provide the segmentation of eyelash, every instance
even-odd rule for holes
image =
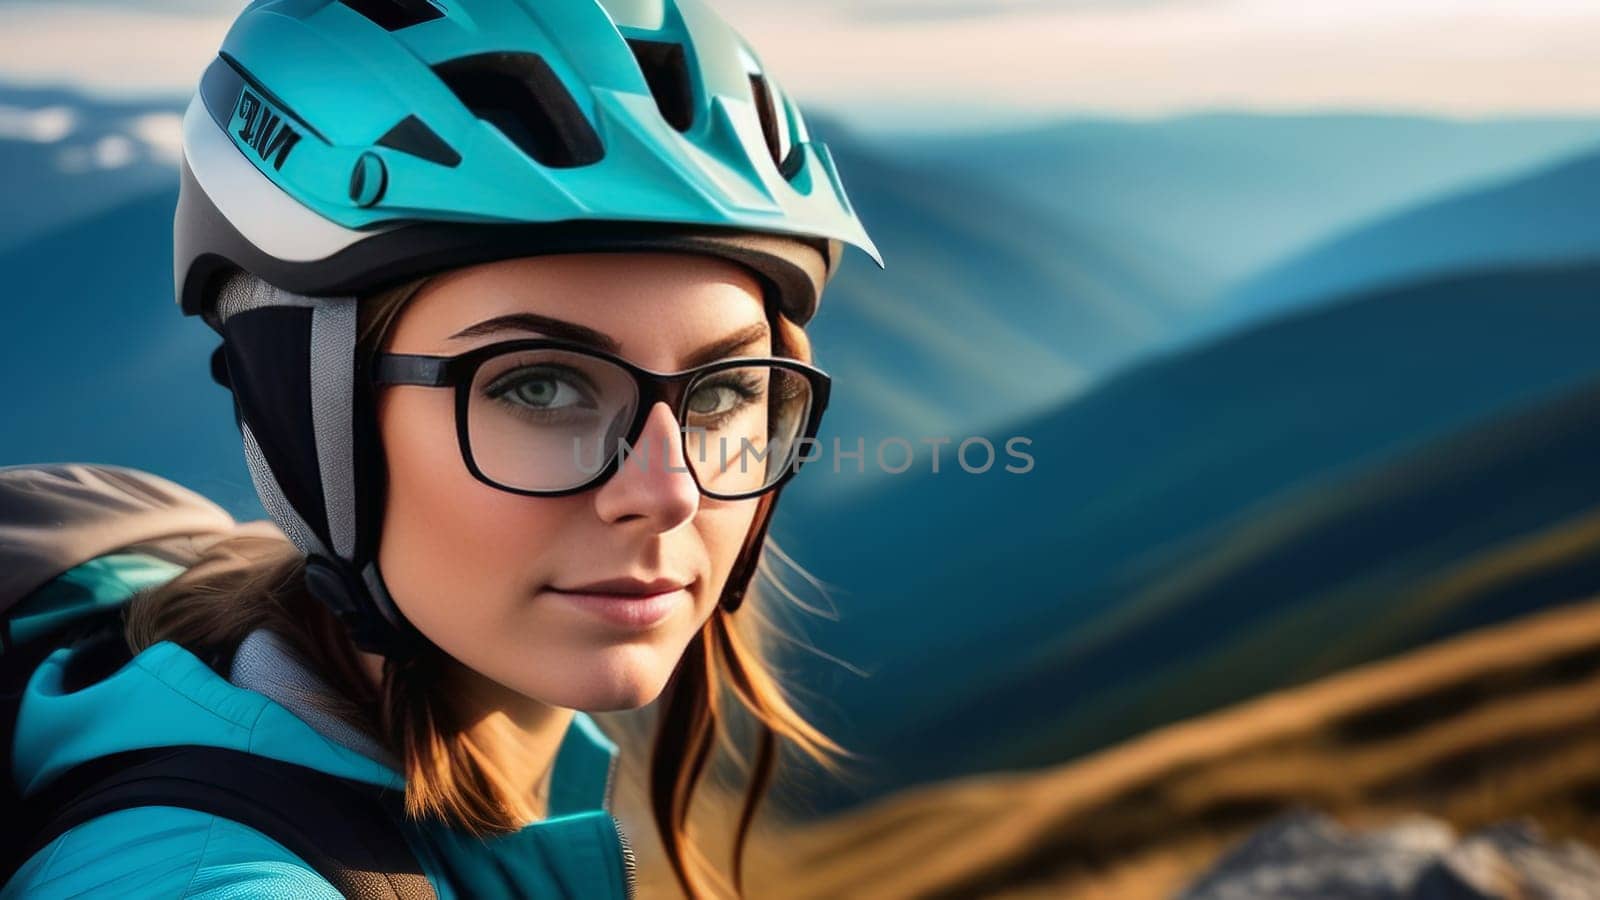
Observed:
[[[747,376],[742,378],[737,374],[725,376],[712,376],[712,380],[706,382],[697,387],[726,387],[735,391],[741,398],[742,403],[762,397],[763,393],[757,376]],[[734,415],[740,407],[736,407],[719,415],[708,427],[714,427],[721,424]],[[714,380],[720,377],[722,380]]]
[[[527,381],[541,379],[563,380],[576,386],[581,383],[593,391],[595,387],[583,373],[570,367],[549,363],[512,369],[497,377],[483,388],[484,393],[497,403],[520,415],[533,418],[549,418],[555,411],[537,409],[508,399],[508,395]]]

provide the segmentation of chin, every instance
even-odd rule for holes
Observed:
[[[561,696],[543,698],[559,706],[590,712],[626,711],[644,707],[659,697],[668,682],[676,660],[665,660],[655,649],[635,645],[607,649],[593,653],[592,658],[571,670],[571,677],[562,685]]]
[[[578,702],[557,704],[587,712],[606,712],[635,710],[646,706],[659,697],[665,686],[664,682],[650,681],[635,681],[623,684],[609,684],[586,686],[573,699]]]
[[[633,711],[646,706],[659,696],[660,692],[648,695],[642,694],[621,698],[615,698],[602,702],[573,707],[584,712],[596,713]]]

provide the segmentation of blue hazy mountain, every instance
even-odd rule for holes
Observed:
[[[1106,217],[1060,204],[1037,185],[1005,185],[960,166],[851,133],[826,114],[814,114],[813,131],[832,146],[853,200],[884,253],[889,269],[881,272],[852,251],[812,327],[818,362],[840,381],[822,439],[873,444],[884,436],[960,436],[1060,403],[1124,364],[1192,329],[1210,290],[1209,264],[1194,265],[1157,243],[1124,238]],[[1326,133],[1336,126],[1428,135],[1467,128],[1472,164],[1441,165],[1431,178],[1514,163],[1585,132],[1587,123],[1540,122],[1497,128],[1381,119],[1292,119],[1280,126],[1248,117],[1203,117],[1156,124],[1087,123],[1052,131],[983,138],[991,169],[1021,172],[1056,153],[1054,141],[1098,148],[1101,167],[1122,159],[1135,172],[1176,147],[1199,168],[1191,179],[1168,172],[1166,183],[1198,191],[1198,206],[1212,206],[1222,183],[1205,169],[1240,142],[1278,148],[1272,184],[1293,183],[1289,150],[1299,145],[1338,146]],[[42,224],[94,215],[121,215],[129,185],[170,185],[170,171],[150,162],[125,169],[114,189],[97,186],[110,174],[61,171],[39,146],[0,141],[0,152],[34,153],[0,176],[19,198],[14,222]],[[62,91],[10,91],[5,102],[19,108],[68,106],[78,122],[126,130],[133,115],[160,111],[160,106],[103,104]],[[1359,183],[1347,191],[1327,191],[1335,206],[1371,188],[1369,176],[1344,173]],[[1271,190],[1240,191],[1240,203],[1267,215]],[[25,265],[48,265],[52,254],[14,247]],[[1298,181],[1328,182],[1317,163]],[[843,491],[857,486],[843,474],[825,486]],[[1124,196],[1131,209],[1148,207],[1142,194]],[[115,226],[92,226],[108,242]],[[1308,204],[1297,204],[1297,215],[1311,215]],[[1214,238],[1201,234],[1191,236],[1198,245]]]
[[[899,158],[937,162],[1038,200],[1062,218],[1163,257],[1203,278],[1203,287],[1217,291],[1335,233],[1380,215],[1539,166],[1600,143],[1600,120],[1529,118],[1464,121],[1405,116],[1316,114],[1283,116],[1214,114],[1145,122],[1082,120],[1013,131],[966,136],[907,134],[883,141]]]
[[[819,363],[838,379],[826,435],[874,443],[882,436],[963,433],[1060,402],[1110,362],[1136,352],[1178,307],[1183,279],[1150,277],[1123,249],[1056,226],[1051,218],[934,169],[890,166],[825,117],[817,118],[890,265],[884,272],[854,254],[834,283],[811,330]],[[0,253],[0,265],[17,297],[29,298],[12,322],[26,341],[2,366],[17,378],[60,367],[0,427],[0,444],[7,462],[77,458],[137,465],[177,478],[242,514],[259,514],[243,470],[222,390],[206,379],[206,355],[215,340],[199,321],[179,318],[171,302],[170,235],[175,193],[171,184],[69,223]],[[11,171],[4,178],[68,194],[73,174],[47,168],[39,172]],[[18,207],[25,221],[39,198]],[[843,478],[821,485],[839,489]]]
[[[853,250],[810,328],[819,364],[841,376],[824,434],[850,441],[863,437],[871,446],[882,436],[962,433],[1061,402],[1104,371],[1136,354],[1193,313],[1191,274],[1089,231],[1065,224],[1022,198],[928,164],[918,166],[891,161],[874,145],[825,116],[812,115],[812,132],[829,143],[853,204],[878,245],[888,267],[881,271]]]
[[[182,106],[171,100],[99,100],[61,89],[20,87],[0,84],[0,118],[10,124],[0,130],[0,190],[5,196],[6,215],[0,218],[0,250],[108,209],[127,199],[154,190],[174,177],[175,163],[151,143],[152,132],[171,132]]]
[[[263,515],[249,482],[226,391],[210,381],[207,362],[217,337],[197,319],[180,315],[173,299],[171,245],[175,190],[129,200],[107,212],[0,253],[0,266],[8,291],[6,319],[10,336],[0,370],[7,383],[26,386],[16,391],[0,424],[0,465],[43,461],[78,461],[128,465],[161,474],[198,491],[240,515],[256,518]]]
[[[1479,628],[1600,593],[1600,480],[1593,477],[1593,461],[1600,452],[1600,378],[1532,406],[1418,447],[1367,471],[1335,473],[1269,499],[1245,517],[1224,524],[1118,584],[1111,604],[1090,624],[1029,643],[1002,678],[947,696],[931,717],[889,737],[884,745],[932,748],[896,770],[907,782],[970,768],[1031,768],[1101,749],[1155,728]]]
[[[1223,324],[1250,320],[1309,302],[1378,285],[1426,278],[1442,272],[1516,264],[1600,258],[1600,155],[1587,153],[1503,182],[1424,204],[1352,230],[1284,262],[1247,281],[1216,305]]]
[[[787,552],[827,585],[839,620],[805,618],[806,641],[871,674],[864,678],[802,652],[829,724],[889,761],[872,785],[921,781],[991,767],[1061,759],[1225,700],[1247,696],[1331,668],[1557,597],[1537,592],[1474,610],[1430,609],[1404,588],[1425,564],[1439,570],[1467,562],[1472,546],[1558,521],[1600,501],[1600,478],[1566,444],[1594,437],[1505,427],[1527,439],[1500,470],[1482,469],[1466,489],[1419,494],[1406,488],[1461,463],[1467,444],[1428,443],[1548,400],[1600,376],[1592,338],[1600,327],[1600,266],[1458,277],[1307,310],[1126,371],[1062,408],[989,435],[996,447],[1013,435],[1031,438],[1032,472],[966,475],[947,454],[939,476],[921,468],[848,500],[813,504],[801,493],[773,527]],[[1276,632],[1270,616],[1292,614],[1328,632],[1320,657],[1308,646],[1318,631]],[[1306,503],[1351,526],[1309,527]],[[1374,494],[1365,477],[1386,467],[1389,496]],[[913,761],[893,752],[909,740],[920,748]],[[1368,613],[1400,618],[1389,631]]]

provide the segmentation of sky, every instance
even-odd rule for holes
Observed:
[[[1204,110],[1301,111],[1323,109],[1419,112],[1465,117],[1600,112],[1600,3],[1595,0],[944,0],[712,0],[712,5],[752,41],[766,65],[794,95],[866,128],[965,128],[1087,114],[1144,118]],[[0,0],[0,81],[68,84],[97,92],[187,95],[241,4],[234,0]]]

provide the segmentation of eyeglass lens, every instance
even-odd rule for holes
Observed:
[[[550,348],[503,353],[480,364],[470,387],[467,414],[468,443],[475,465],[489,480],[517,490],[559,491],[584,485],[620,451],[623,465],[661,466],[662,452],[672,447],[657,439],[629,446],[626,432],[639,410],[639,387],[630,373],[608,360],[564,350]],[[812,399],[810,381],[797,371],[762,363],[720,369],[697,376],[685,386],[679,425],[683,441],[683,461],[671,460],[674,465],[688,465],[702,490],[713,496],[739,496],[757,492],[777,482],[788,468],[808,418]]]

